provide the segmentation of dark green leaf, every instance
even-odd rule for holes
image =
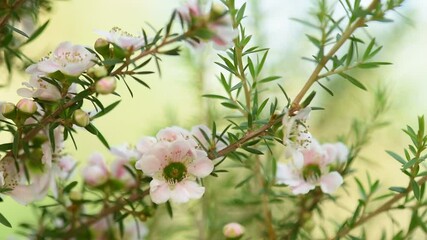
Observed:
[[[28,44],[29,43],[38,37],[45,29],[49,23],[49,20],[47,21],[37,29],[34,32],[27,40],[24,44]]]
[[[74,181],[70,183],[65,187],[64,186],[63,192],[65,193],[69,193],[78,183],[77,181]]]
[[[7,227],[11,228],[12,226],[8,220],[0,213],[0,223]]]

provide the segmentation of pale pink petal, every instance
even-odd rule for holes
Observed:
[[[160,130],[156,136],[156,138],[160,141],[166,141],[171,142],[175,141],[179,139],[189,139],[190,135],[190,133],[186,130],[180,127],[174,126],[172,127],[170,127]]]
[[[41,162],[49,167],[51,167],[52,163],[52,151],[51,144],[49,141],[42,144],[42,151],[43,155],[41,160],[43,161]]]
[[[174,162],[181,162],[187,159],[185,158],[188,157],[194,157],[194,155],[195,155],[188,142],[184,140],[180,140],[173,142],[169,147],[168,152],[169,150],[169,156],[171,161]]]
[[[185,180],[181,182],[181,183],[186,190],[191,200],[192,199],[200,199],[203,195],[205,191],[205,187],[201,186],[195,182],[193,181]]]
[[[143,171],[145,175],[152,176],[158,172],[162,171],[162,170],[164,163],[165,162],[160,159],[159,160],[156,156],[150,154],[144,155],[135,165],[136,168]]]
[[[41,71],[48,73],[52,73],[57,71],[60,70],[61,66],[56,62],[50,59],[49,59],[42,61],[38,63],[38,69]]]
[[[66,53],[70,51],[68,50],[73,47],[72,43],[67,41],[60,43],[56,49],[55,48],[54,55],[61,55]]]
[[[204,158],[200,158],[192,162],[188,167],[188,172],[193,175],[199,178],[202,178],[207,176],[213,171],[214,167],[214,165],[211,160],[207,157],[202,157]]]
[[[46,169],[49,171],[41,175],[33,176],[32,179],[32,183],[28,185],[19,185],[15,187],[12,191],[8,193],[14,200],[21,204],[25,205],[32,202],[39,200],[45,197],[51,185],[51,181],[54,181],[50,169]]]
[[[203,134],[203,131],[209,138],[212,134],[212,133],[210,129],[205,125],[198,125],[193,127],[192,126],[191,133],[194,138],[198,140],[197,142],[197,144],[199,140],[200,142],[203,146],[208,147],[208,142]]]
[[[34,64],[33,64],[29,66],[25,69],[25,72],[29,74],[34,74],[39,72],[40,71],[36,68],[38,68],[38,64],[36,63]]]
[[[152,147],[157,141],[157,139],[153,137],[144,137],[136,144],[136,148],[139,152],[143,154],[147,152],[151,146]]]
[[[315,187],[315,185],[302,181],[301,181],[299,185],[293,186],[291,187],[292,193],[297,195],[300,194],[305,194],[309,192],[309,191],[314,189]]]
[[[304,164],[304,156],[301,151],[297,150],[293,150],[292,152],[292,156],[293,162],[296,168],[301,169],[303,168]]]
[[[166,182],[153,179],[150,183],[150,196],[153,202],[157,204],[165,203],[170,197],[170,190],[168,185]]]
[[[328,193],[330,194],[336,191],[337,188],[343,184],[343,179],[341,175],[338,172],[334,171],[335,172],[331,172],[321,177],[320,182],[320,186],[322,190],[324,193]]]
[[[286,184],[290,186],[294,186],[298,185],[301,181],[297,171],[293,168],[291,164],[287,164],[279,163],[277,165],[276,178],[276,182],[279,184]]]
[[[22,97],[31,98],[33,97],[33,91],[30,90],[26,88],[20,88],[17,90],[17,94]]]
[[[188,202],[190,198],[190,195],[184,185],[183,182],[178,182],[180,183],[175,184],[174,188],[170,190],[170,197],[173,202],[177,203],[181,203]]]

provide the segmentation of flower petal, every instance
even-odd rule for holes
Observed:
[[[159,159],[155,156],[150,154],[151,155],[145,155],[135,164],[135,168],[136,168],[143,171],[145,175],[152,176],[163,169],[164,161],[161,159]]]
[[[202,197],[205,191],[205,187],[201,186],[195,182],[193,181],[185,180],[180,183],[184,186],[188,194],[191,199],[198,199]]]
[[[207,157],[201,157],[203,158],[199,158],[193,162],[188,166],[188,172],[193,175],[199,178],[202,178],[207,176],[213,171],[214,167],[214,165],[211,160]]]
[[[170,191],[170,197],[173,202],[178,203],[182,203],[187,202],[190,200],[190,196],[188,192],[183,183],[184,182],[180,182],[176,184],[175,184],[174,188]]]
[[[321,177],[320,182],[321,189],[324,193],[328,193],[330,194],[336,191],[337,188],[343,183],[343,179],[341,175],[338,172],[334,171],[335,172],[331,172]]]
[[[309,191],[314,189],[315,187],[315,185],[302,181],[301,181],[299,185],[291,187],[293,194],[297,194],[295,195],[301,194],[305,194],[309,192]]]
[[[153,202],[157,204],[160,204],[165,202],[168,200],[169,200],[171,194],[170,191],[168,184],[166,182],[153,179],[150,183],[150,196]]]

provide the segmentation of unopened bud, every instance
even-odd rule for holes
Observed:
[[[102,38],[98,38],[95,43],[94,46],[95,50],[104,57],[109,57],[110,52],[109,49],[109,42],[106,40]]]
[[[25,114],[26,115],[30,115],[34,114],[37,110],[37,106],[35,102],[29,99],[21,99],[16,105],[17,108],[20,112]]]
[[[82,196],[81,192],[77,191],[72,191],[69,193],[69,197],[71,201],[80,201],[82,200]]]
[[[243,226],[238,223],[233,222],[226,224],[223,228],[223,233],[226,238],[233,239],[237,239],[244,235],[245,230]]]
[[[89,69],[88,70],[88,74],[92,77],[96,78],[97,79],[104,77],[108,74],[107,69],[103,66],[95,66]]]
[[[78,109],[74,112],[73,119],[75,124],[81,127],[85,127],[89,124],[90,120],[89,115],[84,111],[80,109]]]
[[[14,117],[16,113],[16,108],[14,104],[12,103],[7,102],[2,104],[1,105],[1,114],[5,117],[10,119]]]
[[[109,94],[114,92],[116,88],[116,79],[113,77],[105,77],[96,82],[95,89],[97,93],[104,94]]]

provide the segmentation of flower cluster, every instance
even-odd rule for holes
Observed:
[[[327,143],[322,145],[309,133],[306,121],[309,117],[310,109],[306,108],[301,110],[294,116],[285,115],[283,119],[284,135],[283,142],[285,146],[285,156],[291,158],[291,162],[286,164],[278,163],[276,176],[278,184],[287,184],[291,189],[294,194],[305,194],[312,190],[318,185],[324,193],[333,193],[343,182],[343,178],[336,169],[347,161],[349,150],[343,143]]]
[[[212,162],[207,156],[206,152],[201,150],[196,139],[190,131],[177,127],[171,127],[160,130],[154,139],[153,137],[144,138],[139,146],[143,153],[141,159],[137,161],[135,167],[143,171],[148,176],[152,177],[150,184],[150,194],[152,201],[158,204],[171,200],[177,203],[187,202],[191,199],[199,199],[204,193],[205,189],[197,183],[197,179],[208,176],[213,170],[214,166]],[[195,128],[192,132],[198,134],[199,128]]]
[[[233,40],[238,36],[238,32],[233,27],[232,19],[224,7],[214,3],[206,12],[203,6],[199,5],[198,0],[192,0],[177,10],[180,16],[188,25],[190,30],[193,29],[199,29],[194,34],[198,42],[191,42],[194,46],[201,41],[212,41],[215,49],[224,50],[230,48],[233,44]]]
[[[29,159],[17,159],[23,161],[18,161],[12,157],[6,157],[0,161],[0,188],[10,189],[4,193],[15,199],[18,203],[27,204],[44,198],[50,189],[54,196],[58,196],[58,192],[57,181],[68,179],[76,165],[76,161],[70,156],[62,153],[64,147],[62,129],[57,127],[54,132],[52,141],[47,129],[41,130],[32,143],[35,148],[27,157]],[[34,120],[29,118],[25,124],[32,124]],[[51,141],[55,142],[55,147],[52,148]],[[18,156],[24,156],[22,151]]]
[[[141,157],[142,153],[137,149],[139,148],[132,147],[128,144],[123,144],[123,145],[112,147],[110,151],[115,157],[109,168],[104,157],[99,153],[95,153],[90,157],[88,162],[86,166],[82,169],[83,178],[86,184],[91,187],[99,187],[103,185],[109,181],[113,181],[120,184],[122,186],[130,187],[136,185],[136,181],[129,172],[126,168],[132,168],[136,161]]]
[[[18,89],[18,95],[28,98],[33,98],[46,101],[56,102],[62,98],[62,93],[75,92],[75,86],[69,82],[65,80],[68,77],[77,77],[90,68],[95,65],[96,56],[83,46],[77,45],[73,45],[69,42],[63,42],[55,49],[53,53],[43,59],[39,62],[31,65],[26,69],[26,72],[31,75],[29,82],[23,84],[26,88]],[[57,78],[59,74],[64,81],[60,82],[61,83],[56,82],[57,85],[52,84],[52,82],[48,82],[45,78],[54,74]]]

